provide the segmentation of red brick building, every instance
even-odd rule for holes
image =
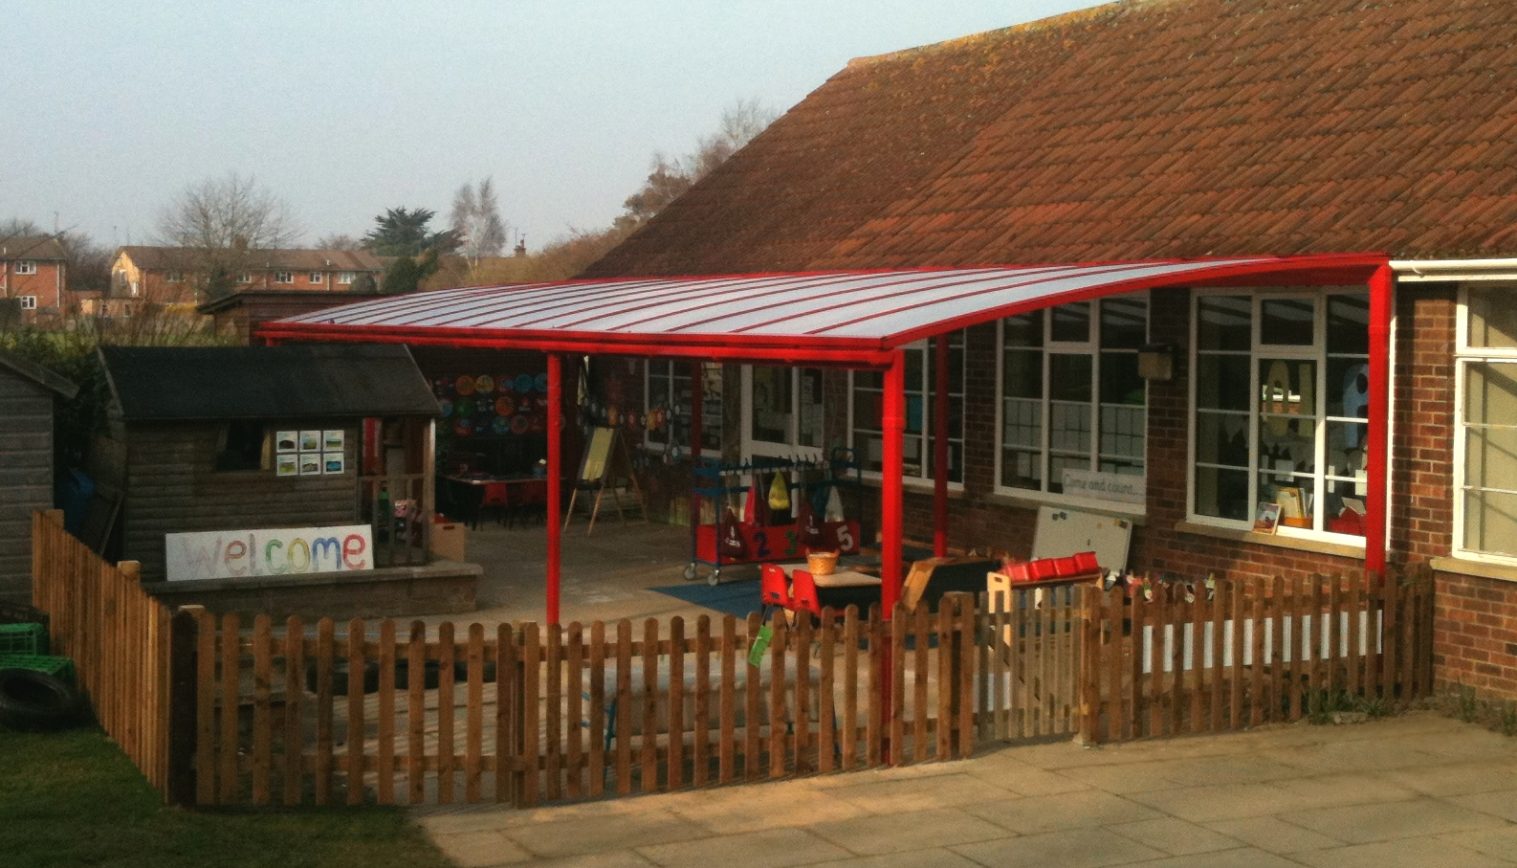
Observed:
[[[61,314],[65,310],[66,271],[66,252],[56,237],[49,235],[31,235],[0,239],[0,298],[14,300],[20,309],[24,321]]]
[[[377,285],[382,278],[386,265],[381,257],[364,250],[269,249],[244,251],[229,276],[232,291],[257,290],[315,292],[346,292],[368,277]],[[206,275],[197,271],[195,252],[184,248],[132,245],[119,248],[112,266],[111,300],[119,303],[149,303],[190,308],[204,301]]]
[[[1517,20],[1505,0],[1317,0],[1157,0],[1119,4],[851,63],[588,271],[587,276],[679,275],[1106,261],[1258,254],[1386,252],[1396,275],[1392,349],[1389,549],[1392,564],[1430,563],[1437,573],[1436,679],[1517,698],[1517,137]],[[1126,516],[1136,524],[1130,564],[1139,569],[1244,577],[1351,571],[1363,565],[1366,421],[1367,300],[1363,287],[1245,290],[1195,286],[1074,304],[965,330],[951,357],[951,534],[954,545],[1026,548],[1037,506],[1052,503]],[[879,448],[876,374],[727,366],[725,450],[789,455],[846,444],[872,462]],[[924,349],[907,366],[907,472],[907,529],[930,534],[931,366]],[[1134,503],[1076,495],[1066,488],[1091,473],[1143,480]],[[656,362],[616,389],[643,389],[647,408],[679,388],[667,362]],[[1168,381],[1137,377],[1135,353],[1143,346],[1172,348],[1175,373]],[[1251,530],[1259,501],[1295,504],[1300,516],[1270,535]]]

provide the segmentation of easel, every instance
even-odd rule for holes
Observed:
[[[604,496],[609,488],[620,520],[625,521],[627,517],[621,500],[620,483],[615,464],[621,464],[620,476],[636,497],[636,505],[646,518],[642,493],[632,470],[631,456],[618,428],[597,426],[593,428],[585,449],[564,519],[564,528],[567,529],[573,518],[577,494],[594,490],[594,500],[590,510],[587,534],[592,531]]]

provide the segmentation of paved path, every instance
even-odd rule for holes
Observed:
[[[462,867],[534,862],[565,865],[774,866],[831,863],[879,866],[1033,865],[1070,867],[1138,864],[1161,866],[1472,866],[1517,864],[1517,741],[1427,711],[1382,721],[1335,727],[1296,725],[1214,737],[1195,737],[1089,749],[1066,743],[999,749],[967,761],[520,811],[491,807],[429,808],[416,814],[435,842]]]

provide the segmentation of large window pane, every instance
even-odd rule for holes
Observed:
[[[1329,296],[1327,303],[1327,353],[1332,354],[1354,354],[1363,355],[1368,353],[1368,297],[1362,293]]]
[[[1147,340],[1147,300],[1142,298],[1114,298],[1101,301],[1100,343],[1103,348],[1139,349]]]
[[[1200,299],[1197,304],[1197,347],[1202,350],[1237,350],[1249,348],[1252,344],[1251,323],[1251,300],[1247,297],[1207,296]]]
[[[1246,469],[1248,463],[1248,433],[1249,417],[1244,414],[1227,414],[1199,412],[1196,417],[1196,429],[1195,452],[1197,462],[1209,464],[1220,464]]]
[[[1137,354],[1132,352],[1120,353],[1110,353],[1103,352],[1100,356],[1100,401],[1104,404],[1121,404],[1142,406],[1145,402],[1145,383],[1138,373]]]
[[[800,446],[819,448],[823,442],[823,381],[822,372],[818,369],[800,369],[799,374],[800,394],[799,399],[798,442]]]
[[[1360,418],[1367,418],[1368,408],[1368,365],[1366,361],[1350,358],[1329,357],[1327,361],[1326,394],[1326,414],[1330,416],[1342,416]]]
[[[1486,363],[1482,364],[1470,364],[1467,368],[1465,399],[1465,421],[1475,423],[1517,421],[1517,363]]]
[[[1263,299],[1260,305],[1260,343],[1266,345],[1284,345],[1311,346],[1315,338],[1315,321],[1316,299]]]
[[[1093,360],[1091,356],[1086,354],[1066,354],[1061,353],[1049,356],[1049,394],[1051,399],[1058,401],[1079,401],[1088,403],[1091,399],[1091,377]]]
[[[1251,359],[1248,355],[1225,355],[1207,353],[1198,355],[1196,365],[1196,405],[1200,408],[1247,411],[1251,409],[1249,393]]]
[[[1043,310],[1004,319],[1002,324],[1004,345],[1008,347],[1041,348],[1043,344]]]
[[[1509,557],[1517,557],[1517,494],[1502,492],[1470,491],[1465,494],[1463,549]]]
[[[1022,398],[1042,398],[1042,367],[1044,357],[1042,351],[1007,350],[1003,356],[1002,392],[1004,396]]]
[[[1087,301],[1080,303],[1061,305],[1052,309],[1051,340],[1058,342],[1086,342],[1090,340],[1090,305]]]
[[[1248,501],[1248,471],[1202,467],[1196,467],[1195,472],[1195,512],[1200,515],[1242,521],[1252,519],[1252,508]]]
[[[1472,426],[1468,429],[1465,454],[1466,485],[1475,488],[1499,489],[1517,491],[1517,425],[1492,426]]]
[[[752,440],[776,443],[789,443],[792,401],[791,390],[791,369],[782,367],[754,366],[752,370],[752,421],[750,435]]]
[[[1489,287],[1472,287],[1467,290],[1468,328],[1468,343],[1470,347],[1485,348],[1517,348],[1517,288],[1493,286]]]

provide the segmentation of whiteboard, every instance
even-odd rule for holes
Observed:
[[[1083,551],[1095,551],[1098,562],[1103,569],[1122,570],[1125,566],[1129,551],[1132,523],[1126,519],[1043,505],[1039,510],[1031,558],[1035,559],[1053,557],[1066,557]]]

